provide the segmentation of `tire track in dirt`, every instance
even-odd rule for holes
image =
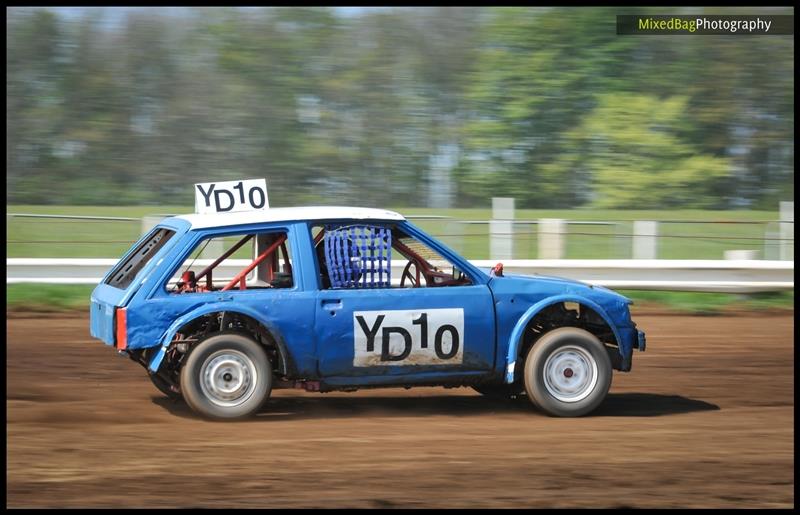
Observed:
[[[7,319],[7,507],[741,507],[794,507],[794,317],[783,314],[704,317],[633,315],[648,334],[648,351],[634,354],[633,372],[615,374],[608,400],[593,415],[578,419],[555,419],[538,413],[525,398],[496,403],[466,388],[385,389],[323,394],[278,389],[257,418],[235,424],[198,419],[183,403],[168,401],[151,385],[142,368],[89,337],[87,317],[47,315]]]

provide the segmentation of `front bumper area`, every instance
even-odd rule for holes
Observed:
[[[646,340],[644,331],[636,329],[635,325],[632,327],[623,327],[619,328],[620,341],[618,342],[619,346],[619,362],[613,360],[614,368],[621,371],[626,372],[631,371],[633,350],[637,349],[644,352],[646,345]]]

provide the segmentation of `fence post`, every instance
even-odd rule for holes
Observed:
[[[658,221],[634,221],[633,228],[633,259],[656,259],[657,253]]]
[[[794,201],[782,201],[780,204],[779,236],[780,240],[780,260],[793,260],[794,216]]]
[[[566,225],[564,219],[540,219],[538,225],[538,233],[539,259],[563,259],[564,255],[564,237]]]
[[[773,221],[767,221],[764,226],[764,246],[763,255],[765,260],[779,260],[780,245],[779,222]]]
[[[490,234],[490,259],[495,260],[506,260],[513,259],[513,230],[514,208],[514,198],[500,197],[492,197],[492,219],[489,224]]]

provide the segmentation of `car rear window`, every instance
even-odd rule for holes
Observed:
[[[129,255],[125,260],[120,262],[106,281],[106,284],[121,289],[127,289],[140,270],[144,267],[157,252],[175,233],[174,231],[162,228],[157,228],[144,239],[143,239],[134,252]]]

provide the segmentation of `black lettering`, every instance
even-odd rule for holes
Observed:
[[[243,189],[244,190],[242,182],[240,181],[237,185],[232,188],[234,189],[238,189],[240,194],[240,201],[243,205],[245,202],[244,193]]]
[[[383,327],[382,334],[383,339],[382,346],[381,361],[401,361],[408,357],[412,349],[412,339],[410,333],[405,329],[401,327]],[[404,339],[405,349],[400,355],[394,355],[390,354],[389,349],[390,337],[391,333],[396,333],[401,335]]]
[[[458,352],[460,341],[458,331],[453,325],[445,324],[438,328],[436,332],[434,346],[436,355],[441,359],[449,359],[455,356]],[[442,349],[444,331],[450,332],[451,336],[451,348],[449,352],[445,354]]]
[[[232,193],[226,190],[218,190],[214,192],[217,210],[219,212],[223,212],[231,210],[234,204],[234,198]],[[219,198],[220,192],[228,196],[230,204],[226,208],[222,208],[220,201],[220,196]]]
[[[204,198],[206,203],[206,207],[210,207],[210,200],[211,194],[214,189],[215,185],[216,184],[212,183],[207,193],[203,191],[202,186],[198,184],[197,187],[200,191]]]
[[[262,189],[256,186],[251,188],[249,192],[249,197],[250,203],[254,208],[258,209],[262,208],[265,204],[266,195]],[[258,193],[260,197],[260,201],[257,205],[254,199],[254,192]]]
[[[383,321],[386,315],[379,315],[376,319],[374,326],[370,329],[362,316],[356,316],[356,319],[365,335],[367,338],[367,345],[366,352],[374,352],[374,347],[375,337],[379,328]]]
[[[412,324],[421,326],[421,348],[427,348],[428,344],[428,332],[427,317],[427,313],[422,313],[418,319],[412,320]]]

